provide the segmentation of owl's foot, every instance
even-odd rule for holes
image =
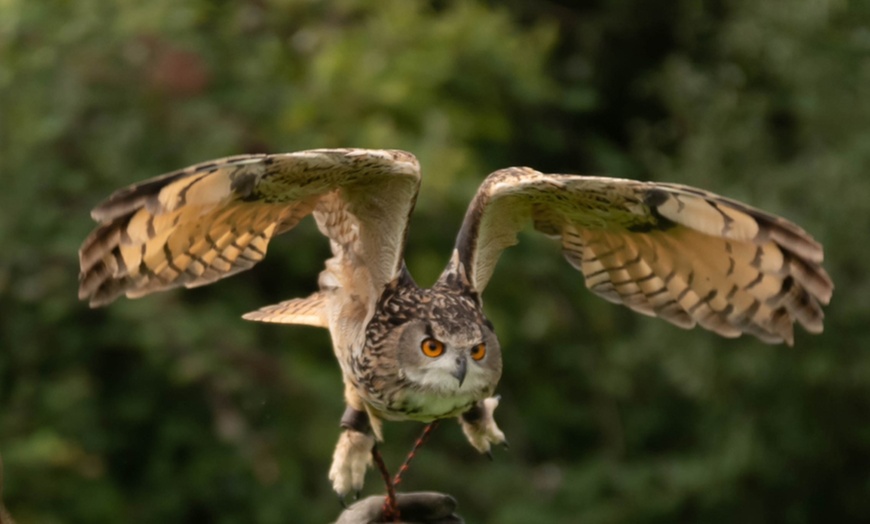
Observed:
[[[370,433],[368,417],[366,413],[348,407],[342,419],[343,431],[336,446],[331,467],[329,473],[329,478],[332,483],[334,490],[342,499],[351,493],[358,493],[363,487],[366,469],[372,465],[372,450],[375,444],[375,437]]]
[[[491,444],[507,446],[507,441],[504,434],[498,427],[494,419],[493,414],[499,403],[501,396],[495,396],[480,401],[473,407],[459,417],[463,431],[472,446],[480,452],[486,454],[491,457]]]

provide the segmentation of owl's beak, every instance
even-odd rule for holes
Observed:
[[[455,370],[452,374],[459,382],[459,387],[461,387],[464,381],[467,371],[467,358],[463,355],[459,357],[458,356],[456,362],[457,366]]]

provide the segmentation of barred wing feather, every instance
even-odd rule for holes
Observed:
[[[608,178],[543,174],[527,168],[511,168],[495,172],[484,182],[470,205],[456,244],[456,262],[461,266],[470,285],[478,292],[485,290],[501,251],[517,242],[517,233],[529,222],[539,231],[557,239],[568,262],[584,274],[587,288],[605,299],[650,316],[657,316],[685,329],[698,325],[729,338],[748,332],[766,342],[793,344],[793,323],[798,322],[810,333],[822,332],[824,315],[821,306],[829,302],[834,287],[823,267],[823,248],[810,235],[793,223],[735,201],[691,187]]]
[[[360,293],[374,293],[393,278],[401,268],[408,217],[414,205],[419,184],[419,166],[412,154],[399,151],[345,149],[306,151],[288,154],[235,156],[200,164],[119,190],[91,212],[99,226],[87,237],[79,252],[81,268],[79,298],[88,300],[93,307],[104,305],[123,295],[133,298],[177,286],[201,286],[252,267],[264,257],[271,237],[294,228],[302,218],[313,213],[322,232],[329,237],[335,257],[365,270],[372,289]]]

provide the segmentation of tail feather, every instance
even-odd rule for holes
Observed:
[[[295,298],[272,305],[267,306],[246,314],[241,317],[247,320],[287,324],[297,324],[328,328],[328,321],[325,313],[326,297],[324,293],[317,292],[306,298]]]

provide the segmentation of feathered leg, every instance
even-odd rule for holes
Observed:
[[[342,431],[335,449],[329,475],[334,490],[342,499],[352,492],[357,494],[362,490],[366,469],[372,465],[372,450],[375,444],[375,440],[368,414],[364,411],[348,406],[341,420]]]
[[[501,444],[507,446],[507,441],[504,434],[498,427],[494,419],[493,414],[500,401],[500,396],[495,396],[480,401],[473,407],[461,415],[459,419],[464,433],[472,446],[480,452],[486,454],[491,457],[491,444]]]

